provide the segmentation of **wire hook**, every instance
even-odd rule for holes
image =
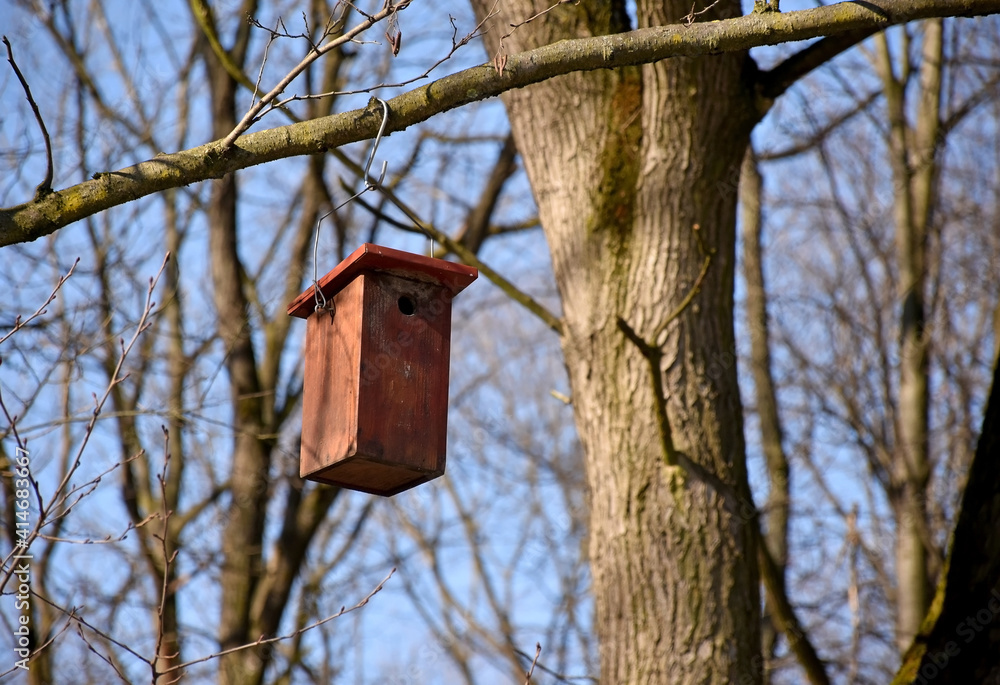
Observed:
[[[364,179],[365,187],[352,196],[323,215],[318,220],[314,234],[313,259],[313,281],[315,305],[316,312],[323,309],[330,310],[331,316],[335,316],[335,307],[332,300],[328,301],[321,289],[318,282],[318,248],[320,228],[322,221],[368,191],[380,190],[387,170],[387,161],[383,161],[378,181],[373,180],[370,174],[371,167],[384,134],[390,112],[387,103],[382,99],[374,97],[382,105],[383,113],[382,121],[367,160],[364,170]]]
[[[373,163],[387,124],[389,113],[389,109],[387,103],[382,99],[375,97],[375,99],[382,105],[383,111],[382,121],[368,158],[364,171],[364,179],[367,190],[375,190],[380,188],[385,176],[387,168],[387,161],[383,161],[379,177],[377,182],[373,181],[370,175],[370,170]]]

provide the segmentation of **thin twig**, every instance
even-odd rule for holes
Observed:
[[[50,542],[70,544],[87,545],[93,545],[112,544],[124,541],[132,531],[141,528],[153,520],[159,518],[159,513],[152,513],[137,523],[129,522],[125,530],[116,536],[109,534],[99,539],[86,538],[82,539],[68,538],[43,534],[39,534],[37,538]],[[121,466],[120,462],[115,467]],[[139,455],[144,454],[140,451]]]
[[[77,625],[77,633],[89,650],[99,658],[110,666],[124,683],[131,683],[125,675],[119,668],[117,664],[108,656],[102,653],[88,640],[81,627]]]
[[[420,74],[397,82],[383,82],[353,90],[337,90],[314,94],[294,95],[274,103],[268,108],[268,112],[272,109],[283,108],[291,102],[367,93],[386,88],[400,88],[429,77],[431,73],[455,55],[459,49],[466,45],[483,33],[483,28],[488,20],[498,13],[495,5],[483,20],[461,39],[457,38],[458,30],[453,18],[449,17],[452,24],[452,47],[447,54],[440,58]]]
[[[691,303],[697,294],[710,266],[712,255],[710,254],[704,258],[701,270],[693,285],[685,297],[674,311],[669,314],[661,323],[658,327],[653,337],[654,341],[659,339],[660,336],[670,323],[677,319]]]
[[[156,303],[151,299],[157,283],[164,270],[171,255],[168,251],[155,277],[150,278],[144,308],[134,333],[127,344],[122,338],[119,342],[121,350],[118,361],[111,375],[111,379],[100,397],[94,394],[94,408],[85,429],[83,438],[76,452],[71,466],[63,475],[52,495],[52,501],[46,506],[36,481],[32,478],[39,514],[39,518],[30,534],[18,546],[26,553],[35,539],[40,535],[42,527],[48,525],[55,518],[50,518],[55,511],[59,518],[67,516],[78,503],[98,486],[103,474],[83,485],[70,488],[69,483],[82,462],[82,456],[89,442],[104,405],[113,391],[114,387],[126,379],[128,374],[121,375],[122,369],[130,352],[143,333],[152,324],[148,321]],[[14,571],[12,566],[0,579],[0,591],[6,584]],[[75,501],[68,502],[75,496]]]
[[[163,433],[163,465],[161,471],[157,476],[160,486],[160,494],[161,510],[158,515],[162,523],[162,532],[160,537],[161,549],[163,557],[163,567],[160,600],[157,607],[157,619],[156,642],[154,655],[151,661],[152,679],[153,684],[160,682],[158,669],[161,659],[172,661],[180,656],[178,652],[163,656],[165,635],[164,630],[164,611],[170,590],[171,567],[177,556],[178,550],[169,549],[170,533],[169,519],[173,512],[167,509],[167,472],[170,460],[169,441],[170,437],[169,432],[165,426],[160,426]],[[183,674],[179,672],[178,677]]]
[[[691,26],[694,22],[696,17],[705,13],[712,9],[721,0],[716,0],[703,9],[696,12],[695,9],[697,3],[693,3],[691,11],[681,19],[686,26]]]
[[[84,437],[77,451],[73,467],[64,477],[55,491],[58,494],[64,490],[70,477],[80,465],[83,452],[88,443],[101,412],[114,387],[127,379],[128,374],[121,375],[124,364],[130,352],[145,330],[151,325],[149,319],[156,303],[152,299],[154,291],[160,277],[163,273],[171,256],[168,251],[156,275],[149,280],[144,308],[131,339],[126,344],[123,338],[119,341],[120,347],[119,358],[113,371],[111,379],[100,398],[94,395],[95,405],[91,418],[86,427]],[[65,501],[68,494],[59,498],[59,504]],[[57,502],[53,502],[52,506],[56,506]]]
[[[538,662],[535,665],[536,670],[549,674],[558,682],[565,683],[583,682],[584,681],[598,683],[599,679],[591,675],[583,674],[578,675],[562,673],[547,667],[544,663]],[[515,653],[525,659],[531,659],[531,655],[519,649],[515,649]]]
[[[46,174],[42,182],[36,187],[35,200],[52,192],[53,162],[51,141],[39,109],[32,96],[27,82],[15,62],[11,45],[4,34],[2,41],[6,47],[9,62],[22,86],[43,135],[46,149]]]
[[[44,650],[54,643],[58,638],[70,628],[71,623],[67,621],[57,632],[50,633],[45,641],[41,644],[35,647],[34,651],[27,657],[29,662]],[[0,680],[13,673],[20,667],[16,665],[5,671],[0,673]],[[34,590],[32,590],[32,595],[39,596]]]
[[[40,595],[35,596],[52,608],[66,615],[67,618],[77,624],[78,632],[82,636],[81,626],[86,628],[91,632],[104,640],[145,663],[149,663],[149,660],[127,644],[114,638],[109,634],[99,629],[85,619],[78,612],[78,608],[67,609]],[[84,641],[89,645],[89,643],[84,637]]]
[[[349,608],[341,607],[340,611],[285,635],[268,638],[262,637],[254,642],[224,650],[190,661],[183,663],[165,670],[160,675],[164,675],[229,654],[260,646],[274,643],[294,638],[308,631],[318,627],[344,615],[358,610],[365,606],[377,593],[381,591],[386,583],[396,571],[395,566],[384,579],[367,595],[355,605]]]
[[[2,344],[20,329],[25,327],[34,319],[45,314],[47,306],[56,298],[57,294],[61,288],[70,277],[81,259],[77,258],[66,274],[61,277],[44,303],[32,314],[26,319],[22,320],[20,316],[17,316],[12,330],[2,337],[0,337],[0,344]]]
[[[547,14],[561,5],[566,4],[571,4],[578,5],[580,0],[558,0],[554,4],[538,12],[534,15],[518,23],[509,24],[510,30],[500,37],[498,48],[494,57],[493,64],[499,76],[502,76],[507,60],[507,55],[504,49],[503,43],[505,39],[510,37],[519,28]],[[489,16],[499,11],[496,3]]]
[[[277,39],[278,35],[275,30],[270,30],[270,35],[264,49],[264,53],[262,58],[258,75],[254,85],[253,95],[251,101],[251,106],[255,106],[263,74],[271,44]],[[255,26],[262,26],[258,23],[254,22]],[[281,21],[280,16],[277,22]]]
[[[533,660],[529,669],[526,673],[526,679],[524,685],[530,685],[531,678],[533,674],[536,664],[541,653],[541,647],[540,643],[536,643],[536,652]]]
[[[411,0],[405,0],[396,6],[387,1],[384,8],[374,15],[366,16],[365,20],[338,37],[318,47],[312,47],[304,58],[280,80],[278,84],[252,106],[233,130],[223,141],[221,145],[223,150],[229,149],[238,137],[257,121],[266,107],[271,103],[306,69],[314,62],[325,54],[342,45],[349,42],[378,22],[405,8]]]

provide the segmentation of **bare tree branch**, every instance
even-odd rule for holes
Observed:
[[[764,99],[763,107],[768,108],[775,100],[796,82],[811,71],[866,39],[883,28],[875,25],[829,36],[792,55],[772,69],[759,75],[758,80],[758,92]]]
[[[223,149],[227,149],[232,146],[236,139],[258,120],[263,110],[279,96],[287,86],[314,62],[324,55],[351,41],[369,28],[385,18],[389,17],[409,4],[409,0],[395,6],[390,2],[381,10],[374,15],[368,16],[359,24],[340,36],[320,46],[314,46],[300,62],[280,80],[278,84],[254,104],[239,123],[222,142]]]
[[[9,62],[24,91],[43,136],[46,150],[46,173],[41,183],[37,186],[35,194],[36,199],[52,191],[51,185],[53,177],[53,162],[51,141],[43,119],[36,103],[33,98],[28,84],[21,72],[14,59],[12,47],[6,36],[2,36],[2,41],[6,48]]]
[[[937,16],[973,16],[1000,12],[1000,0],[873,0],[864,3],[846,2],[797,12],[756,14],[704,24],[661,26],[619,34],[563,41],[509,57],[502,76],[491,64],[471,68],[412,90],[389,101],[393,120],[386,133],[402,130],[442,112],[567,73],[649,63],[677,56],[693,56],[745,50],[754,47],[855,31],[882,29],[895,24]],[[283,158],[312,154],[375,136],[380,122],[379,108],[370,107],[245,136],[230,148],[220,140],[181,152],[166,154],[114,172],[96,174],[94,179],[32,201],[0,211],[0,246],[34,240],[89,215],[163,190],[222,176],[237,170]]]
[[[65,283],[72,275],[74,270],[79,262],[78,257],[65,275],[61,277],[44,303],[33,313],[23,320],[18,315],[11,330],[0,338],[1,345],[20,329],[25,327],[36,318],[46,313],[46,308],[56,297],[59,291]]]
[[[261,638],[253,642],[229,649],[217,652],[176,666],[166,670],[161,674],[167,674],[181,670],[195,664],[215,659],[224,655],[241,651],[262,645],[270,644],[294,638],[308,631],[318,627],[344,615],[358,610],[365,606],[385,585],[395,572],[394,567],[383,580],[367,595],[352,607],[342,607],[338,612],[285,635],[269,638]]]

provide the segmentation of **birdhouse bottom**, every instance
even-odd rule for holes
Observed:
[[[452,290],[444,286],[382,272],[362,272],[333,296],[335,311],[317,311],[308,317],[306,338],[301,473],[303,478],[385,496],[392,495],[442,475],[445,471]]]

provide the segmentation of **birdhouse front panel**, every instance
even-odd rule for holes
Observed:
[[[324,299],[333,303],[326,309],[315,309],[313,289],[306,290],[289,307],[289,315],[307,318],[300,473],[304,478],[380,495],[391,495],[442,475],[445,468],[452,298],[479,275],[472,267],[365,244],[318,282]]]
[[[358,418],[358,450],[372,460],[381,461],[389,458],[431,478],[444,473],[447,424],[439,418],[447,415],[451,330],[450,291],[440,286],[382,273],[365,274],[365,313],[362,335],[362,350]]]

